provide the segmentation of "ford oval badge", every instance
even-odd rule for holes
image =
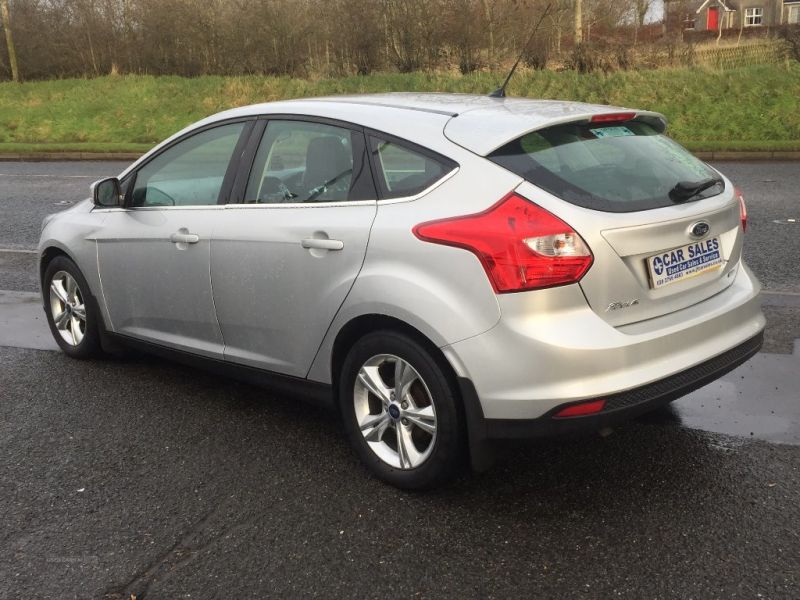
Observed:
[[[710,230],[710,226],[707,222],[703,221],[699,221],[693,225],[690,231],[691,236],[698,239],[702,238],[707,235]]]

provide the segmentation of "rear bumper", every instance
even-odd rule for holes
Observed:
[[[724,291],[688,308],[654,319],[622,327],[612,327],[590,309],[578,286],[567,286],[529,293],[498,296],[503,316],[497,326],[485,333],[442,348],[458,376],[473,383],[483,417],[492,421],[519,420],[527,421],[544,417],[570,403],[593,399],[626,397],[637,391],[694,371],[714,357],[725,355],[759,335],[764,330],[765,320],[760,307],[760,285],[747,267],[740,263],[731,285]]]
[[[554,418],[553,414],[573,403],[568,403],[557,406],[541,417],[534,419],[485,419],[486,437],[492,439],[532,438],[594,431],[616,425],[665,405],[715,380],[739,366],[758,352],[763,344],[762,332],[722,354],[679,373],[652,383],[620,393],[602,397],[606,402],[605,409],[595,415],[566,418]]]

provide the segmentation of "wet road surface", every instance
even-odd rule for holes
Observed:
[[[0,597],[53,598],[149,598],[344,597],[575,598],[798,598],[800,554],[800,448],[692,431],[673,422],[632,423],[610,436],[503,446],[495,468],[483,475],[464,478],[445,490],[424,494],[405,494],[369,478],[345,442],[338,422],[324,411],[260,390],[152,359],[76,363],[57,353],[0,348],[0,385],[7,397],[0,405],[0,500],[3,514],[0,560]]]
[[[800,255],[800,236],[779,221],[799,212],[800,167],[786,164],[719,165],[743,189],[749,202],[751,223],[746,250],[751,265],[773,295],[765,295],[769,325],[765,352],[722,379],[660,411],[618,429],[610,436],[501,445],[496,467],[486,474],[462,478],[447,489],[427,494],[405,494],[371,479],[351,453],[332,414],[268,392],[146,357],[77,363],[56,352],[10,347],[0,348],[0,598],[122,598],[237,597],[393,597],[800,598],[800,449],[798,435],[800,349],[792,355],[800,324],[800,277],[785,262]],[[88,182],[123,169],[114,163],[0,163],[0,247],[17,251],[0,252],[0,288],[16,292],[0,294],[0,346],[22,318],[21,337],[37,348],[51,345],[34,293],[33,257],[18,251],[33,248],[42,216],[57,208],[53,200],[73,202],[85,196]],[[750,257],[775,235],[782,241],[771,257]]]
[[[673,403],[670,408],[684,427],[776,442],[800,445],[800,392],[797,387],[800,382],[800,340],[796,340],[794,353],[790,355],[780,354],[760,353],[743,365],[722,378]]]

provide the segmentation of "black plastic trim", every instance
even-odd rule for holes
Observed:
[[[234,149],[234,153],[226,171],[217,201],[217,204],[226,204],[229,200],[243,159],[257,121],[253,121],[248,123],[243,130],[237,143]]]
[[[233,185],[227,203],[232,204],[242,204],[245,194],[255,157],[268,123],[267,119],[259,119],[254,126],[242,155]]]
[[[606,400],[606,408],[601,412],[593,415],[567,418],[554,418],[555,414],[566,407],[592,400],[588,399],[577,402],[570,402],[557,406],[541,417],[534,419],[486,419],[486,436],[491,439],[533,438],[594,431],[619,424],[665,405],[719,378],[745,362],[757,353],[763,347],[764,331],[722,354],[679,373],[646,385],[616,394],[598,397]]]
[[[100,338],[110,345],[120,345],[208,372],[258,386],[268,388],[276,393],[303,400],[330,409],[335,409],[333,389],[331,385],[242,365],[214,358],[207,357],[120,334],[103,331]]]
[[[477,472],[487,471],[494,463],[494,449],[488,437],[487,424],[477,392],[471,380],[463,377],[458,377],[458,383],[465,415],[468,439],[470,462],[472,469]]]

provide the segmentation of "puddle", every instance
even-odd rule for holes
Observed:
[[[52,337],[40,299],[39,293],[0,291],[0,346],[8,346],[44,350],[57,350],[58,347]]]
[[[753,439],[800,445],[800,340],[795,340],[793,355],[760,353],[738,368],[720,379],[672,403],[668,410],[656,413],[658,420],[665,422],[671,421],[688,428]]]

